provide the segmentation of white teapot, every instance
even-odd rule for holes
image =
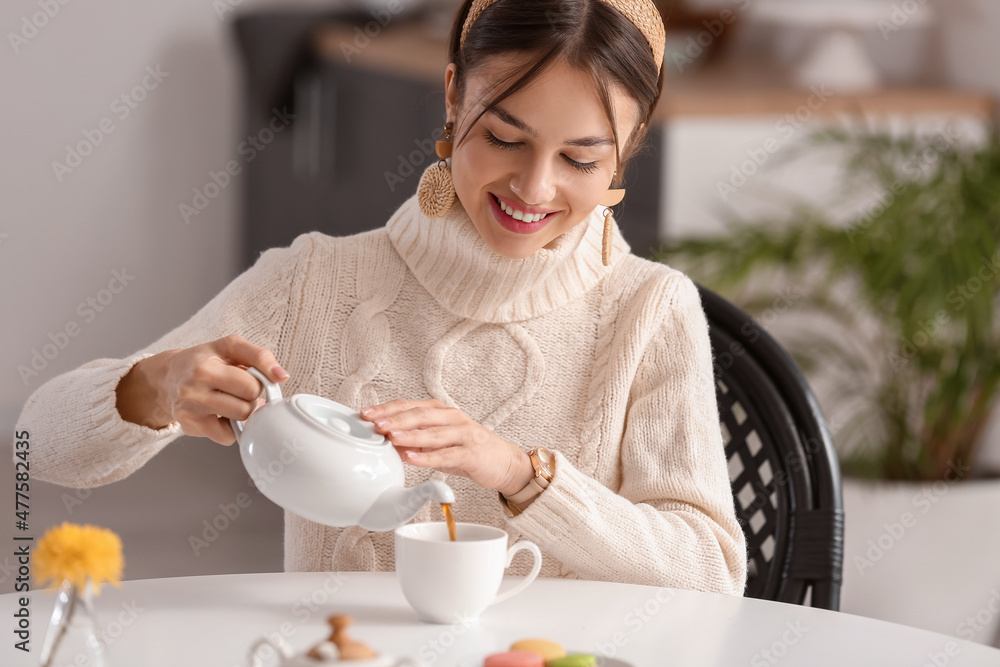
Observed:
[[[246,369],[263,384],[266,402],[245,421],[230,420],[245,467],[259,490],[277,505],[309,520],[329,526],[342,527],[356,525],[375,532],[392,530],[410,521],[429,499],[443,504],[455,501],[453,490],[442,481],[431,481],[406,489],[402,461],[392,444],[355,410],[334,401],[310,394],[299,394],[283,399],[279,385],[269,380],[256,367]]]

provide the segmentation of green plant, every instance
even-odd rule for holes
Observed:
[[[772,300],[773,280],[782,280],[796,291],[795,315],[811,313],[825,319],[829,326],[811,327],[808,335],[781,341],[810,377],[825,370],[837,373],[839,391],[830,396],[832,403],[852,396],[861,406],[834,433],[845,473],[856,476],[911,480],[946,479],[951,464],[973,462],[984,426],[997,399],[1000,382],[1000,324],[996,313],[1000,288],[1000,136],[992,129],[984,142],[968,148],[943,134],[930,138],[893,138],[880,133],[833,131],[811,136],[813,144],[844,147],[848,155],[844,194],[869,186],[882,193],[880,201],[845,224],[835,224],[821,211],[796,205],[787,217],[732,224],[722,236],[683,240],[653,253],[656,260],[679,265],[698,280],[756,314]]]

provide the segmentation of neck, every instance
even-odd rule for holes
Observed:
[[[583,295],[613,269],[616,262],[631,251],[615,224],[613,229],[611,266],[602,264],[603,206],[598,206],[579,223],[530,256],[522,259],[506,258],[496,253],[481,237],[458,199],[443,217],[434,219],[422,214],[415,194],[395,212],[387,224],[389,238],[420,284],[447,310],[457,316],[487,322],[514,322],[544,315]]]

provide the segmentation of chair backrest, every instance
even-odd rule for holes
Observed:
[[[736,510],[747,539],[749,575],[745,596],[799,604],[807,603],[814,607],[838,610],[843,554],[843,510],[839,467],[831,436],[815,397],[790,355],[750,316],[708,288],[698,285],[709,326],[721,423]]]

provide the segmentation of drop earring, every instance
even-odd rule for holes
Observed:
[[[452,156],[453,138],[452,132],[455,123],[448,121],[444,126],[444,135],[442,139],[435,142],[435,150],[439,158],[439,162],[425,171],[418,186],[418,203],[423,213],[431,218],[440,218],[454,205],[455,191],[450,169],[446,160]]]
[[[599,201],[599,205],[607,207],[605,212],[604,225],[604,230],[602,242],[602,261],[605,267],[610,264],[611,248],[613,225],[613,213],[610,207],[618,204],[623,200],[625,193],[625,189],[608,189]],[[613,175],[618,175],[616,171]]]

